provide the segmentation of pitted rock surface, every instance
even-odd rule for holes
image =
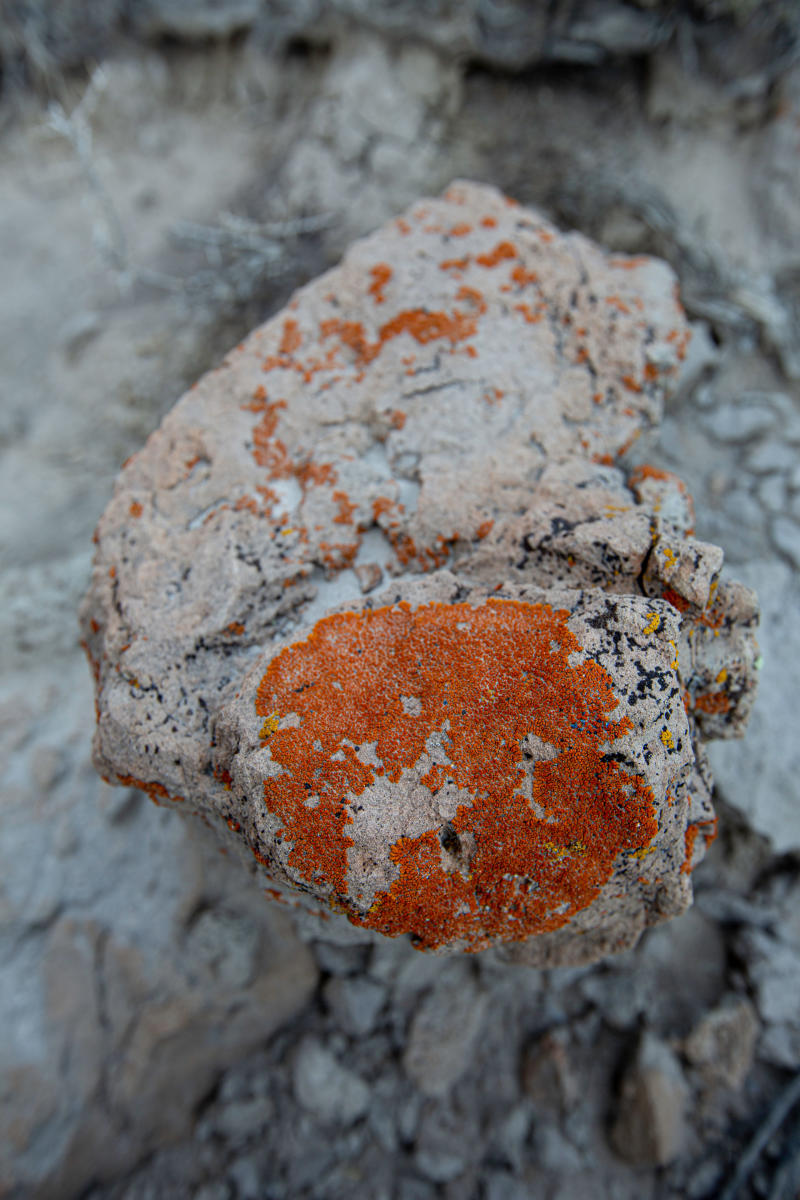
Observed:
[[[627,476],[615,464],[642,432],[655,426],[689,338],[671,271],[656,259],[609,258],[580,235],[566,235],[488,187],[458,183],[352,247],[342,265],[300,291],[284,312],[256,331],[186,395],[124,469],[100,526],[92,587],[82,610],[85,639],[97,686],[96,763],[106,776],[226,823],[254,853],[278,895],[344,912],[356,926],[390,935],[407,934],[423,949],[459,951],[502,945],[510,956],[547,965],[588,960],[634,942],[645,925],[684,910],[690,899],[690,875],[715,827],[702,740],[740,732],[753,695],[756,611],[753,593],[720,577],[722,553],[691,536],[692,502],[674,475],[644,467]]]

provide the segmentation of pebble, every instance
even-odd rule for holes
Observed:
[[[314,955],[321,970],[337,976],[356,975],[361,973],[365,968],[370,952],[370,946],[361,944],[351,945],[345,944],[341,945],[323,941],[316,941],[313,945]]]
[[[640,1166],[666,1166],[680,1155],[685,1143],[688,1087],[676,1057],[666,1043],[651,1033],[644,1033],[634,1059],[623,1077],[617,1114],[611,1133],[612,1144],[619,1155],[628,1161]]]
[[[486,998],[472,977],[465,972],[458,986],[453,986],[453,970],[449,970],[426,996],[413,1017],[403,1061],[405,1071],[425,1096],[443,1097],[469,1066],[472,1050],[479,1034],[486,1007]],[[454,963],[453,968],[463,971],[462,963]]]
[[[746,469],[756,475],[762,475],[778,472],[788,472],[798,465],[798,450],[782,441],[770,440],[758,446],[748,454],[746,462]]]
[[[326,1122],[348,1125],[353,1123],[365,1114],[369,1106],[370,1090],[364,1081],[339,1063],[335,1057],[315,1038],[307,1038],[301,1045],[294,1060],[293,1079],[295,1096],[302,1107],[311,1114]]]
[[[785,480],[781,475],[773,474],[768,476],[758,485],[757,492],[759,501],[766,510],[772,513],[781,513],[785,511],[787,498],[787,492]]]
[[[752,1004],[745,996],[729,994],[717,1006],[701,1018],[684,1043],[684,1055],[692,1065],[702,1068],[702,1075],[711,1082],[718,1082],[734,1090],[741,1088],[752,1066],[759,1027],[758,1017]]]
[[[777,549],[789,559],[795,568],[800,568],[800,524],[790,518],[779,516],[772,521],[771,528],[772,539]]]
[[[775,425],[776,415],[768,405],[725,403],[720,405],[701,417],[701,424],[708,434],[720,442],[733,444],[746,443],[770,430]]]
[[[347,1033],[353,1036],[365,1036],[373,1030],[386,999],[386,989],[378,983],[367,978],[355,977],[351,978],[331,978],[324,988],[324,998],[335,1021]]]

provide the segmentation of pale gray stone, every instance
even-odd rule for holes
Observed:
[[[303,1041],[296,1054],[293,1070],[294,1091],[299,1104],[314,1116],[327,1123],[350,1125],[366,1114],[370,1099],[370,1089],[364,1081],[340,1063],[326,1047],[312,1037]]]
[[[727,402],[720,404],[701,418],[702,427],[718,441],[726,443],[747,443],[765,433],[773,427],[776,421],[776,415],[770,406],[765,404]]]
[[[787,517],[778,516],[772,522],[770,527],[772,538],[778,550],[787,557],[795,568],[800,569],[800,522]]]
[[[404,1070],[425,1096],[444,1097],[469,1067],[473,1048],[479,1036],[486,1012],[487,998],[465,966],[458,962],[443,972],[439,982],[423,999],[413,1017],[403,1058]]]
[[[748,454],[746,461],[747,470],[754,475],[763,475],[781,472],[785,473],[794,469],[798,463],[798,450],[783,440],[770,440],[764,442]]]
[[[324,997],[338,1026],[353,1037],[368,1035],[374,1028],[381,1010],[386,1001],[386,991],[380,984],[367,978],[336,978],[329,981],[324,990]]]
[[[642,1038],[634,1060],[622,1080],[618,1110],[611,1133],[612,1145],[622,1157],[639,1166],[665,1166],[677,1158],[684,1146],[686,1135],[686,1113],[689,1096],[688,1086],[675,1056],[666,1043],[646,1032]]]
[[[691,1064],[699,1068],[706,1079],[736,1090],[741,1089],[752,1066],[759,1025],[757,1014],[752,1004],[745,996],[730,994],[703,1016],[684,1042],[684,1055]]]

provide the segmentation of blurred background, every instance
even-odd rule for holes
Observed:
[[[800,1194],[800,740],[796,737],[800,692],[800,6],[789,0],[0,0],[0,972],[0,1197],[196,1200],[566,1200],[749,1197],[789,1200]],[[695,337],[657,443],[636,453],[684,477],[696,499],[698,536],[724,547],[728,572],[759,591],[763,612],[761,693],[745,740],[712,747],[721,835],[695,876],[696,906],[623,956],[589,968],[546,972],[422,956],[396,941],[374,946],[307,938],[221,851],[206,827],[98,780],[89,760],[94,717],[90,676],[77,644],[76,609],[89,576],[92,534],[120,467],[190,384],[304,282],[338,260],[350,241],[457,176],[485,180],[619,252],[660,254],[676,269]]]

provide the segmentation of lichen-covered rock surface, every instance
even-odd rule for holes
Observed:
[[[410,936],[421,949],[458,951],[500,946],[512,958],[545,965],[586,961],[634,942],[645,925],[682,911],[690,901],[690,876],[715,828],[702,741],[740,732],[752,701],[757,613],[752,592],[720,577],[722,551],[692,538],[692,502],[676,477],[645,467],[628,474],[616,464],[642,432],[654,427],[689,338],[670,268],[651,258],[609,258],[583,236],[565,234],[488,187],[458,183],[352,247],[342,265],[309,285],[188,393],[125,468],[98,531],[93,583],[83,609],[84,636],[97,687],[96,762],[103,775],[230,827],[258,858],[277,897],[344,913],[360,930]]]

